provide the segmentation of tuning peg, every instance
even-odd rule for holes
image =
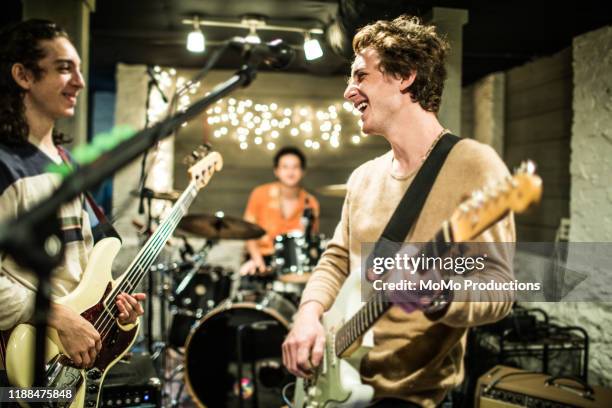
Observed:
[[[183,158],[182,163],[188,166],[192,166],[197,161],[198,157],[194,155],[193,151],[192,153],[188,155]]]
[[[201,157],[208,155],[212,149],[212,147],[209,143],[205,143],[197,147],[197,152],[200,153]]]

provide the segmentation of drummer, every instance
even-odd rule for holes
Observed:
[[[249,258],[240,268],[240,275],[265,275],[270,271],[265,262],[274,254],[274,237],[294,231],[317,233],[319,226],[319,204],[315,197],[302,188],[301,184],[306,168],[306,159],[304,155],[299,149],[290,146],[281,148],[274,156],[274,175],[278,181],[258,186],[251,192],[244,215],[246,221],[259,224],[267,233],[259,239],[247,241],[246,246]]]

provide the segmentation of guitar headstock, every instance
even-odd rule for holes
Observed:
[[[529,206],[539,201],[542,193],[542,180],[535,172],[535,164],[531,161],[526,161],[510,176],[492,188],[487,188],[473,192],[471,198],[462,203],[450,218],[450,226],[455,242],[463,242],[473,239],[511,211],[518,213],[524,212]]]
[[[215,172],[221,170],[223,166],[223,160],[221,155],[217,152],[211,150],[210,145],[203,145],[200,146],[184,159],[184,163],[189,164],[188,174],[198,190],[207,185]]]

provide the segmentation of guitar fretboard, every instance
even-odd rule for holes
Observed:
[[[156,260],[164,246],[176,228],[183,216],[187,213],[190,206],[197,194],[198,190],[193,180],[179,198],[167,216],[137,255],[126,271],[125,277],[121,283],[113,292],[108,299],[114,301],[116,297],[119,293],[124,292],[131,294],[142,280],[153,263]]]
[[[337,356],[341,356],[352,344],[365,334],[365,333],[393,304],[388,301],[385,292],[377,292],[337,331],[335,341],[335,351]],[[427,256],[439,256],[447,251],[452,240],[447,224],[445,224],[436,234],[433,239],[424,246],[423,251]]]

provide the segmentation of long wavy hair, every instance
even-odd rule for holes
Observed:
[[[39,65],[39,61],[45,57],[45,51],[40,42],[46,40],[52,40],[58,37],[70,38],[65,30],[50,21],[37,19],[31,19],[11,26],[4,29],[0,32],[0,142],[9,145],[16,145],[26,143],[29,133],[29,127],[25,115],[24,98],[26,91],[17,84],[12,75],[11,71],[14,64],[20,63],[33,74],[35,80],[39,80],[44,75],[44,71]],[[68,137],[53,129],[53,140],[55,144],[61,144],[69,141]]]

